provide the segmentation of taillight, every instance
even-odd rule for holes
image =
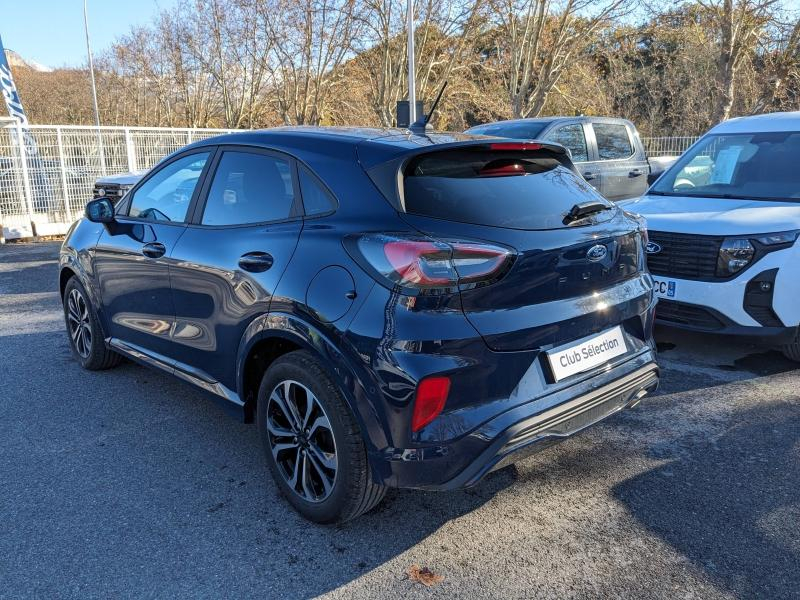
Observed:
[[[446,403],[450,388],[450,381],[449,377],[437,376],[424,379],[418,384],[415,396],[412,418],[412,431],[417,432],[436,418],[442,411]]]
[[[481,242],[450,240],[435,240],[430,237],[383,234],[376,233],[349,238],[346,244],[356,258],[369,270],[392,284],[411,291],[433,293],[456,291],[459,287],[484,285],[497,280],[506,272],[515,254],[507,248]]]
[[[383,243],[383,250],[384,256],[394,271],[386,274],[396,283],[424,287],[449,285],[453,283],[453,274],[450,262],[451,251],[448,246],[432,242],[408,240],[393,240]]]

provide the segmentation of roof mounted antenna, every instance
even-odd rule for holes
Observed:
[[[414,133],[426,133],[426,127],[436,109],[446,87],[448,82],[445,81],[436,98],[430,110],[427,115],[420,116],[409,128]]]

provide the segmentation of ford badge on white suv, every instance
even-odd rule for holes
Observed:
[[[800,362],[800,339],[797,334],[800,316],[800,112],[768,114],[729,120],[713,128],[664,173],[642,198],[622,203],[626,209],[643,215],[648,220],[649,240],[646,249],[649,269],[656,282],[656,291],[660,298],[656,313],[658,322],[687,329],[752,336],[769,345],[780,347],[787,357]]]

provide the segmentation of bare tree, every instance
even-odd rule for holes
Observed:
[[[159,78],[159,91],[174,97],[175,111],[183,116],[182,122],[193,127],[204,127],[211,124],[218,96],[212,75],[207,68],[207,64],[198,50],[204,43],[206,32],[199,27],[197,21],[182,19],[180,13],[163,13],[157,25],[161,59],[168,64],[167,72]],[[165,82],[168,89],[164,89]]]
[[[765,110],[796,109],[800,100],[800,25],[790,0],[688,0],[677,3],[651,2],[647,11],[635,13],[641,22],[619,18],[635,6],[648,5],[649,0],[416,0],[417,87],[421,98],[431,99],[446,79],[449,83],[434,125],[457,129],[494,119],[559,113],[614,114],[631,118],[647,134],[699,134],[722,118]],[[171,10],[160,13],[148,26],[135,27],[97,60],[102,121],[123,125],[259,127],[281,124],[392,125],[397,101],[407,94],[405,0],[180,0]],[[86,69],[64,69],[49,73],[13,67],[31,119],[35,122],[91,123],[91,108],[85,101]]]
[[[626,0],[564,0],[558,3],[547,0],[491,0],[498,26],[495,38],[497,61],[502,71],[512,115],[516,118],[538,116],[544,108],[548,95],[561,78],[565,70],[572,66],[586,49],[598,30],[610,24],[628,9],[630,3]]]
[[[195,0],[192,32],[187,41],[194,58],[203,65],[206,74],[212,78],[219,93],[225,126],[229,128],[251,127],[262,118],[264,110],[263,98],[269,73],[270,54],[273,50],[273,39],[266,34],[256,0]]]
[[[765,66],[767,76],[763,86],[764,90],[755,105],[752,112],[756,112],[780,107],[780,101],[788,92],[790,80],[800,80],[800,19],[796,19],[793,24],[777,24],[775,35],[770,37],[767,41],[767,47],[763,50]]]
[[[357,5],[355,0],[258,0],[258,10],[267,36],[271,41],[271,50],[267,66],[270,75],[271,95],[284,124],[318,124],[324,121],[331,90],[339,80],[340,67],[350,52],[352,39],[358,32],[360,24],[356,17]]]
[[[421,98],[430,97],[451,75],[455,69],[465,69],[465,60],[476,58],[469,55],[473,41],[482,23],[481,9],[485,7],[484,0],[427,0],[417,5],[415,38],[417,86]],[[405,23],[405,2],[398,0],[365,0],[365,12],[363,16],[366,34],[358,48],[360,52],[357,60],[371,79],[370,103],[379,123],[384,126],[393,125],[396,102],[408,96],[407,61]],[[457,87],[451,85],[447,92],[452,93]]]
[[[730,116],[735,100],[737,77],[745,61],[758,45],[759,39],[763,34],[771,17],[771,10],[777,5],[779,0],[697,0],[699,4],[707,10],[717,31],[718,41],[717,69],[716,80],[718,96],[714,117],[715,121],[727,120]]]

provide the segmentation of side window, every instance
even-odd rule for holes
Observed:
[[[594,130],[597,143],[599,158],[602,160],[608,160],[629,158],[633,152],[627,127],[623,124],[605,123],[593,123],[592,126]]]
[[[210,155],[208,152],[191,154],[174,161],[158,171],[145,181],[134,193],[130,205],[129,216],[155,221],[174,222],[184,222],[188,208],[202,171]]]
[[[588,153],[583,125],[576,123],[577,124],[566,125],[559,128],[547,135],[548,140],[561,144],[571,151],[573,162],[588,162]]]
[[[330,212],[336,208],[336,202],[311,173],[306,168],[301,166],[299,169],[299,180],[305,213],[308,216],[318,215]]]
[[[290,163],[286,160],[264,154],[236,151],[225,151],[217,167],[209,192],[201,222],[206,225],[240,225],[285,220],[291,216],[294,196]]]

